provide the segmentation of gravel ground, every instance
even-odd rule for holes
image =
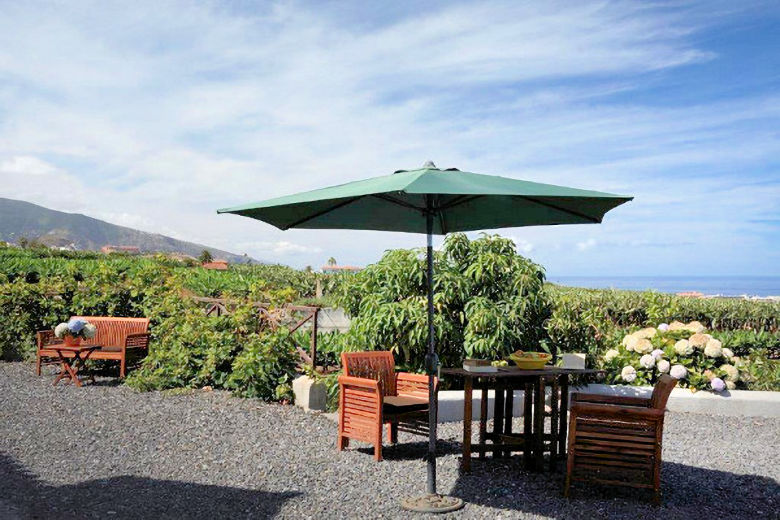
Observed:
[[[138,393],[107,378],[85,387],[51,386],[52,376],[35,377],[32,364],[0,363],[0,518],[268,518],[401,518],[410,516],[399,509],[399,499],[425,490],[424,440],[400,434],[400,445],[384,449],[385,461],[375,464],[367,448],[353,448],[341,453],[335,451],[336,426],[323,416],[306,414],[296,408],[231,397],[224,392]],[[664,518],[725,518],[780,519],[780,419],[715,417],[669,412],[666,423],[663,478],[664,506],[653,507],[644,493],[592,487],[577,487],[571,500],[561,498],[563,474],[535,474],[522,471],[519,459],[475,461],[470,476],[458,473],[461,423],[446,424],[440,428],[439,491],[463,497],[468,506],[451,518]]]

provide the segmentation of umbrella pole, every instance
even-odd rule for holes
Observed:
[[[427,493],[420,497],[408,498],[402,501],[402,507],[408,510],[427,513],[445,513],[461,509],[465,504],[460,498],[441,495],[437,494],[436,477],[437,410],[438,406],[434,380],[439,364],[439,359],[435,351],[434,310],[434,291],[433,246],[432,242],[433,234],[433,222],[434,214],[430,194],[426,198],[426,220],[427,242],[426,260],[427,264],[427,307],[428,329],[428,352],[425,359],[426,372],[428,373],[429,399],[429,442],[427,458]]]
[[[428,353],[426,357],[426,369],[428,373],[429,397],[429,441],[427,467],[427,493],[434,496],[437,492],[436,481],[436,452],[437,430],[437,397],[434,385],[434,376],[438,369],[439,361],[435,351],[434,311],[433,254],[432,236],[433,232],[433,216],[428,203],[429,209],[426,215],[427,247],[427,308],[428,330]]]

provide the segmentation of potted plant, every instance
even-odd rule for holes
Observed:
[[[96,326],[83,319],[71,319],[70,321],[61,323],[55,327],[55,336],[64,340],[65,346],[76,346],[80,345],[82,339],[90,339],[94,337],[96,333]]]

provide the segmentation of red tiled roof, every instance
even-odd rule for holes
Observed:
[[[219,270],[228,270],[228,262],[223,260],[213,260],[215,261],[204,263],[203,262],[202,267],[206,269]]]

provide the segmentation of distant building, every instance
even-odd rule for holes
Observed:
[[[217,270],[228,270],[228,262],[225,260],[213,260],[215,261],[204,263],[203,262],[202,267],[206,269]]]
[[[361,267],[353,266],[326,265],[321,267],[321,271],[326,274],[333,274],[343,272],[351,272],[353,273],[361,271],[363,269]]]
[[[686,291],[688,292],[684,292],[676,293],[677,296],[685,297],[702,298],[704,297],[703,293],[696,291]]]
[[[106,245],[101,248],[101,252],[105,254],[115,253],[136,254],[140,254],[140,248],[135,246],[124,246],[110,245]]]

